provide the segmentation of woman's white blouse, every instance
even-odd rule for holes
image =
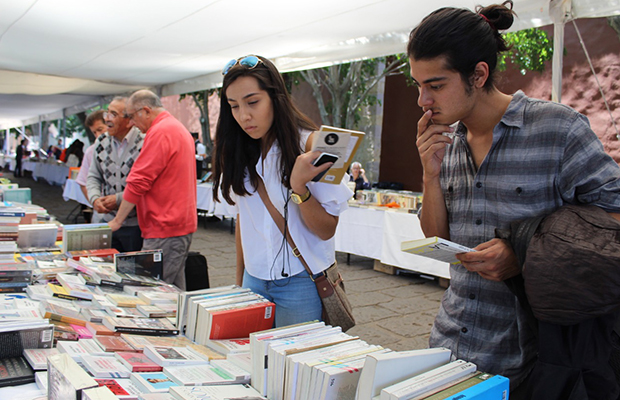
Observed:
[[[292,252],[258,194],[252,186],[247,175],[245,185],[251,195],[243,196],[233,195],[240,221],[240,231],[246,272],[252,276],[264,280],[276,280],[297,274],[305,270],[302,264]],[[322,240],[308,229],[303,222],[298,205],[289,200],[290,196],[288,191],[281,183],[279,168],[280,149],[276,142],[269,151],[264,160],[260,158],[256,166],[257,174],[262,177],[271,201],[282,216],[285,216],[285,202],[288,209],[288,228],[294,241],[313,273],[321,272],[335,262],[335,239]],[[312,195],[330,215],[337,216],[348,207],[347,202],[352,196],[352,191],[346,186],[346,178],[338,185],[310,181],[307,185]],[[302,144],[303,149],[311,132],[301,130]]]

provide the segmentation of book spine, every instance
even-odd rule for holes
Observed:
[[[75,325],[86,326],[86,321],[79,319],[71,317],[53,313],[49,312],[46,312],[43,317],[54,321],[62,322]]]
[[[116,332],[125,333],[138,333],[146,335],[154,336],[161,335],[178,335],[179,333],[178,329],[170,330],[172,329],[148,329],[142,328],[120,327],[116,327],[115,330]]]

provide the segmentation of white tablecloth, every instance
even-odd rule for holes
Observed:
[[[235,207],[225,202],[221,195],[219,196],[220,202],[215,202],[213,198],[213,188],[212,183],[202,183],[197,185],[197,208],[219,217],[223,217],[236,218]]]
[[[449,279],[449,264],[440,262],[424,257],[402,252],[400,248],[403,241],[424,238],[417,215],[387,210],[380,210],[369,208],[350,207],[347,211],[341,214],[335,236],[337,251],[349,253],[371,258],[378,260],[385,264],[425,274]]]
[[[75,180],[67,179],[64,188],[62,197],[66,201],[73,200],[87,206],[92,207],[89,202],[84,195],[79,184]]]
[[[28,161],[23,163],[23,169],[26,170],[32,171],[33,178],[36,182],[40,178],[45,179],[49,184],[62,186],[67,180],[69,171],[69,167],[63,164],[55,164],[43,162],[32,162]]]

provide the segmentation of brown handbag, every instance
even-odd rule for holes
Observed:
[[[274,221],[284,236],[286,231],[286,238],[294,256],[298,258],[315,284],[323,305],[322,317],[325,323],[334,326],[340,326],[343,332],[355,326],[355,320],[352,312],[352,308],[345,291],[344,282],[341,275],[338,270],[336,262],[324,271],[320,276],[313,278],[313,274],[307,263],[299,251],[292,238],[288,229],[285,229],[286,222],[281,214],[280,214],[272,203],[267,193],[262,179],[259,179],[257,191]]]

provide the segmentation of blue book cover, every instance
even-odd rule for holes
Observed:
[[[178,384],[171,380],[172,379],[162,372],[147,372],[143,373],[131,373],[130,379],[140,387],[142,387],[152,393],[161,392],[167,392],[171,386],[178,386]]]
[[[509,379],[502,376],[496,375],[471,387],[451,396],[446,398],[446,400],[507,400],[509,395]]]

